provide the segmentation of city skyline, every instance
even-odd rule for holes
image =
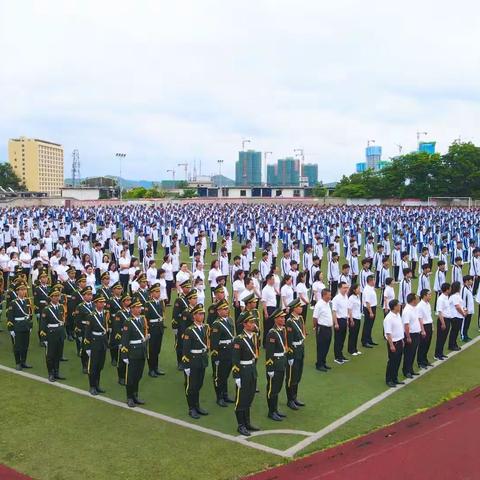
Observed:
[[[421,140],[437,140],[437,151],[443,152],[458,137],[480,143],[476,127],[480,118],[478,70],[470,55],[478,37],[476,26],[480,5],[462,0],[455,8],[428,0],[419,4],[409,0],[397,6],[365,2],[344,1],[335,6],[309,1],[295,2],[248,1],[236,6],[217,1],[187,2],[175,6],[166,2],[138,2],[134,11],[117,3],[88,1],[71,4],[53,1],[41,5],[33,1],[0,5],[0,40],[5,66],[0,83],[0,98],[3,114],[0,118],[0,160],[7,161],[7,139],[21,136],[43,138],[65,146],[65,176],[70,176],[72,150],[79,149],[82,176],[120,174],[117,152],[127,153],[122,163],[123,178],[172,178],[168,170],[177,169],[176,178],[183,178],[182,163],[202,162],[202,174],[218,174],[218,159],[223,159],[222,174],[235,178],[235,164],[243,139],[251,140],[247,148],[272,152],[268,163],[294,155],[294,148],[304,149],[305,162],[318,164],[318,178],[328,183],[354,171],[368,141],[376,138],[385,159],[396,155],[401,144],[404,152],[416,150],[418,130],[430,133]]]

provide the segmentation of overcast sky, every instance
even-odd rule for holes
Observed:
[[[65,175],[70,177],[72,149],[79,149],[82,175],[119,174],[114,152],[128,153],[122,169],[124,178],[160,180],[172,177],[165,170],[175,168],[179,179],[185,176],[178,163],[202,161],[202,174],[218,173],[217,159],[224,159],[223,172],[232,178],[242,138],[251,139],[251,148],[273,152],[272,160],[293,154],[293,148],[304,148],[306,162],[318,163],[320,179],[330,182],[354,171],[355,163],[363,160],[367,140],[375,139],[386,158],[396,154],[401,143],[404,152],[415,149],[417,130],[429,132],[425,139],[436,140],[441,152],[457,137],[480,143],[480,27],[480,2],[460,0],[453,2],[427,0],[395,2],[341,0],[326,2],[319,0],[246,0],[235,2],[217,0],[57,1],[0,0],[0,160],[6,160],[8,138],[24,135],[62,143],[65,149]]]

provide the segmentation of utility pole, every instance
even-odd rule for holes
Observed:
[[[126,156],[126,153],[116,153],[115,155],[119,160],[119,199],[122,200],[122,158],[123,160]]]
[[[221,185],[218,185],[220,194],[220,196],[223,196],[222,187],[222,165],[224,162],[225,161],[221,159],[220,158],[217,162],[219,166],[219,184]]]
[[[181,163],[177,164],[178,167],[182,167],[183,165],[185,172],[185,180],[188,181],[188,163]]]
[[[300,163],[301,161],[300,169],[300,173],[299,177],[303,177],[304,176],[303,172],[304,162],[304,152],[303,148],[296,148],[298,149],[294,149],[294,154],[295,152],[296,156],[300,157]]]

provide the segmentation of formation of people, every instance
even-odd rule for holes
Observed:
[[[166,374],[160,367],[164,330],[169,323],[174,332],[177,367],[183,374],[188,413],[195,420],[209,413],[201,406],[200,396],[209,362],[218,407],[234,406],[239,433],[246,436],[257,430],[249,418],[257,387],[257,370],[262,364],[267,382],[266,401],[270,420],[281,421],[286,415],[278,409],[278,397],[285,388],[288,408],[298,410],[306,405],[297,396],[304,369],[306,322],[311,311],[316,341],[316,369],[326,374],[333,368],[326,363],[332,340],[335,365],[340,366],[362,353],[358,348],[374,349],[373,329],[378,312],[382,309],[388,350],[386,384],[393,388],[402,383],[397,374],[403,357],[403,374],[408,379],[418,374],[413,367],[426,368],[432,365],[428,357],[434,331],[434,313],[437,318],[435,360],[447,359],[444,349],[460,350],[459,339],[468,343],[470,325],[480,294],[480,231],[476,209],[460,209],[349,207],[322,208],[309,205],[174,204],[157,206],[127,206],[68,209],[6,209],[0,212],[0,267],[3,272],[7,328],[10,333],[17,370],[32,368],[26,361],[36,318],[38,340],[45,349],[49,381],[65,380],[60,371],[65,341],[75,342],[83,373],[88,374],[90,394],[102,394],[101,377],[108,353],[131,408],[145,403],[138,394],[146,364],[149,378]],[[230,376],[235,384],[235,395],[230,396],[228,389]],[[412,279],[418,276],[418,292],[412,292]],[[239,243],[239,255],[233,255],[235,242]],[[208,273],[204,267],[208,255],[211,259]],[[28,300],[29,287],[34,301]]]

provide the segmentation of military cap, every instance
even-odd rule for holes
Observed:
[[[216,310],[218,310],[224,308],[229,308],[229,305],[227,301],[226,300],[222,300],[216,304]]]
[[[179,285],[183,288],[187,288],[191,289],[192,285],[191,281],[190,280],[186,280],[184,281]]]
[[[70,266],[69,268],[68,266],[67,273],[76,273],[76,270],[74,266]]]
[[[59,290],[61,292],[63,291],[64,287],[65,286],[61,283],[57,283],[52,286],[52,289]]]
[[[106,278],[110,278],[110,275],[108,271],[104,272],[101,275],[101,280],[105,279]]]
[[[222,276],[217,276],[216,279],[217,283],[223,280],[223,281],[227,281],[226,280],[227,277],[224,275],[220,275]]]
[[[48,278],[48,276],[47,272],[43,270],[43,271],[40,272],[38,276],[38,279],[46,277]]]
[[[117,289],[118,288],[123,289],[123,288],[120,282],[116,282],[112,285],[111,290]]]
[[[284,316],[286,316],[286,312],[282,309],[277,309],[268,317],[273,320],[274,320],[279,317]]]
[[[256,302],[258,300],[255,294],[256,293],[252,293],[250,294],[242,299],[241,299],[245,304],[253,302]]]
[[[137,279],[138,282],[147,281],[147,276],[143,273],[139,275]]]
[[[214,289],[214,292],[217,293],[224,292],[224,285],[219,285],[221,284],[217,285]]]
[[[254,316],[250,313],[249,313],[245,315],[242,320],[242,323],[246,323],[251,322],[251,321],[256,322],[256,320]]]
[[[296,298],[288,304],[288,307],[291,309],[293,309],[297,307],[302,305],[300,298]]]
[[[15,290],[17,291],[24,288],[24,289],[28,289],[28,287],[26,283],[22,282],[21,282],[16,285]]]
[[[191,289],[185,296],[187,300],[189,299],[198,297],[197,291],[195,289]]]
[[[198,313],[205,313],[205,312],[203,304],[198,304],[194,306],[191,311],[192,315],[194,315]]]
[[[96,302],[105,302],[106,300],[103,294],[101,293],[97,293],[94,298],[93,301]]]
[[[78,277],[77,282],[77,283],[82,281],[86,280],[86,275],[84,274],[82,274]]]
[[[122,303],[129,299],[133,299],[132,298],[128,293],[124,293],[121,297],[121,301]]]
[[[59,296],[61,295],[61,291],[58,289],[54,288],[50,291],[49,296],[51,298],[55,296]]]
[[[130,306],[130,308],[137,307],[142,307],[142,304],[140,300],[136,298],[132,301],[132,302]]]
[[[152,293],[157,292],[155,291],[160,291],[160,284],[156,283],[157,284],[154,284],[150,287],[149,292]]]
[[[85,287],[85,288],[81,290],[81,294],[84,295],[88,293],[93,293],[93,290],[91,286],[89,286]]]

